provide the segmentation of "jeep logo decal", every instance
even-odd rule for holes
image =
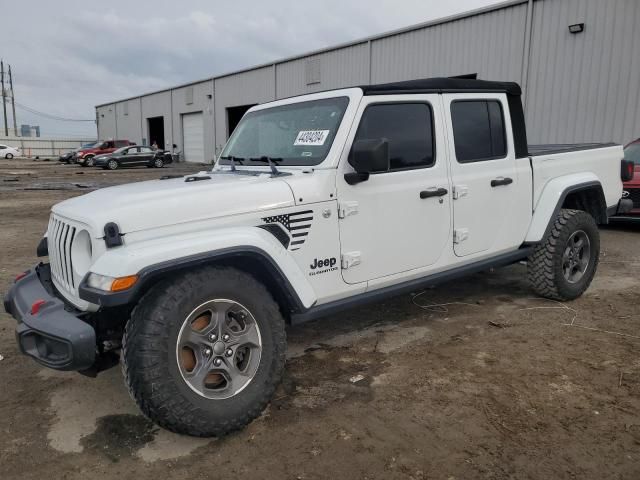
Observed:
[[[310,266],[311,271],[308,275],[312,276],[328,272],[337,270],[336,264],[337,260],[334,256],[329,258],[321,259],[315,258],[313,262]]]

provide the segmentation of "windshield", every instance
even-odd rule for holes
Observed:
[[[114,155],[122,154],[126,149],[127,151],[129,147],[121,147],[113,152],[113,156]]]
[[[632,161],[636,166],[640,166],[640,140],[630,144],[624,149],[624,154],[625,160]]]
[[[260,157],[268,157],[279,165],[311,166],[321,163],[326,157],[330,149],[349,102],[348,97],[337,97],[333,98],[303,102],[260,110],[246,114],[234,132],[220,158],[219,163],[227,165],[231,163],[228,157],[233,157],[244,165],[265,165],[265,161],[260,161]]]

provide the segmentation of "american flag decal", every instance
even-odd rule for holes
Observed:
[[[308,210],[306,211],[298,212],[261,218],[267,224],[280,224],[288,232],[290,239],[289,250],[294,251],[300,249],[304,243],[310,231],[313,219],[313,210]]]

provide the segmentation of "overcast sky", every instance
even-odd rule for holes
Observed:
[[[208,0],[142,0],[132,1],[114,0],[98,2],[83,0],[31,0],[27,1],[3,1],[0,10],[2,38],[0,42],[0,57],[12,65],[16,101],[32,109],[65,118],[90,119],[95,117],[94,105],[254,65],[485,6],[499,0],[460,0],[444,2],[440,0],[325,0],[317,2],[290,0],[239,0],[232,2]],[[37,116],[17,107],[18,123],[40,124],[43,135],[95,135],[95,124],[56,121]]]

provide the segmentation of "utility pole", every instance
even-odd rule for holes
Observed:
[[[9,71],[8,69],[9,76],[9,80],[11,96],[12,106],[13,125],[14,129],[14,134],[17,138],[18,135],[17,130],[17,123],[15,105],[15,99],[12,78],[12,74],[11,65],[9,65]]]
[[[4,121],[4,127],[5,137],[8,137],[8,127],[6,107],[6,94],[4,82],[4,64],[2,60],[0,60],[0,83],[1,83],[0,87],[2,91],[2,101]]]

